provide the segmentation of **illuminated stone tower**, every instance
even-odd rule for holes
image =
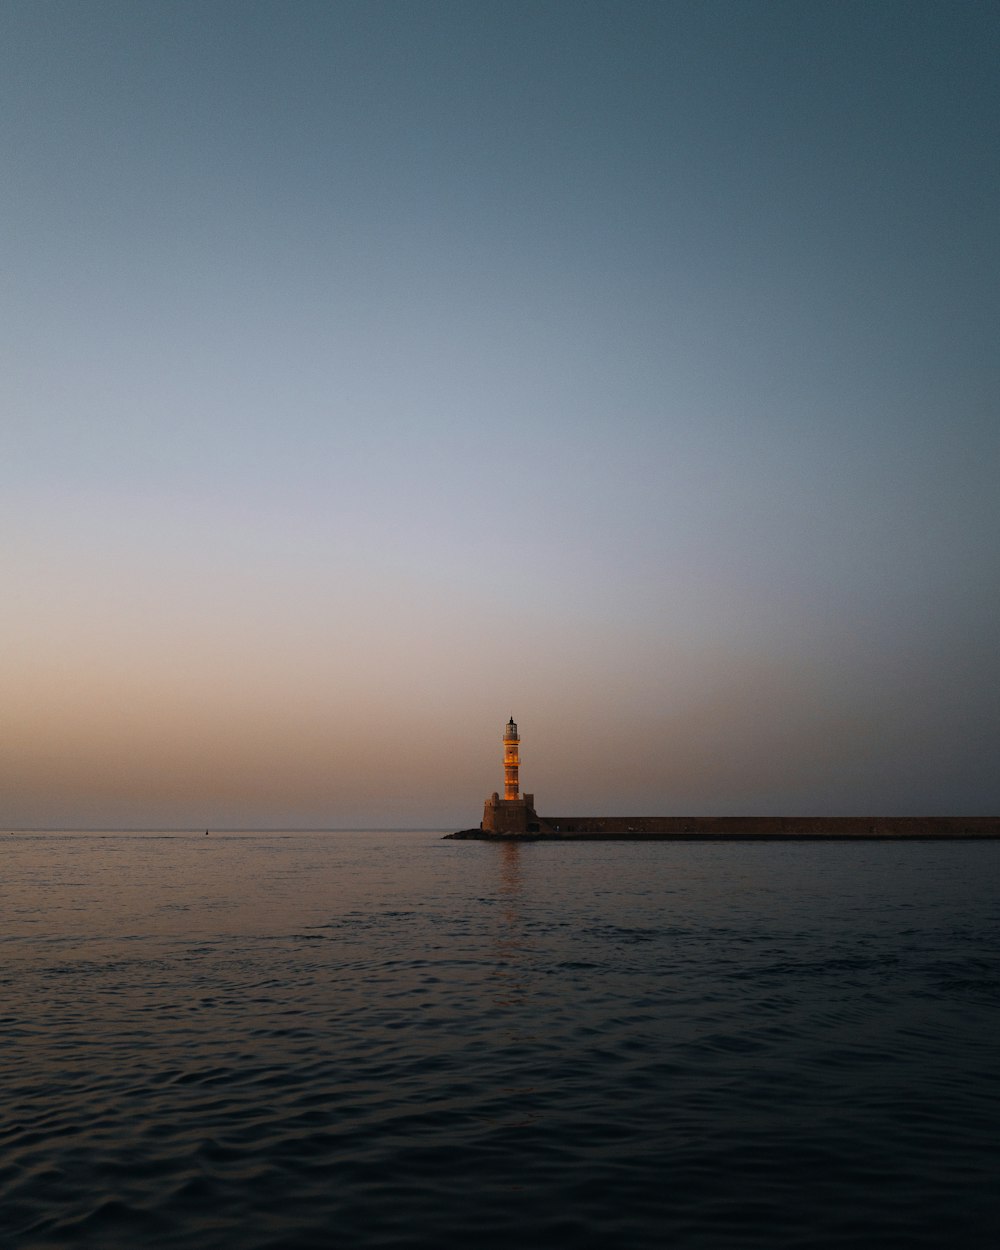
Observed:
[[[504,795],[504,800],[517,800],[519,796],[519,738],[517,726],[512,716],[505,727],[503,743],[504,747],[504,782],[505,786]]]
[[[539,832],[540,823],[534,809],[534,795],[529,793],[519,794],[519,736],[517,726],[512,716],[505,727],[503,739],[504,749],[504,798],[496,791],[485,801],[483,820],[480,826],[481,830],[504,837]]]

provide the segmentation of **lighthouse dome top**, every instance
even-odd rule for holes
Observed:
[[[505,728],[505,732],[504,734],[505,740],[514,740],[518,739],[518,731],[517,726],[512,716],[511,716]]]

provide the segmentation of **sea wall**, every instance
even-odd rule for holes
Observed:
[[[607,817],[537,816],[537,829],[528,830],[483,828],[466,830],[450,836],[464,838],[520,837],[547,840],[708,838],[722,839],[827,838],[1000,838],[1000,818],[991,817]]]

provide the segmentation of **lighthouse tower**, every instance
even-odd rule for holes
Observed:
[[[517,726],[511,716],[505,728],[503,741],[504,747],[504,800],[517,800],[519,796],[519,736]]]
[[[534,809],[534,794],[519,794],[519,749],[520,739],[517,725],[511,716],[505,727],[503,736],[504,754],[504,798],[496,791],[485,801],[483,819],[480,828],[485,831],[503,836],[507,836],[538,832],[541,826]]]

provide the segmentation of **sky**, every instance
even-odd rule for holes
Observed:
[[[502,786],[502,726],[512,713],[522,730],[522,782],[543,814],[1000,815],[1000,9],[993,3],[864,2],[287,2],[6,0],[0,8],[0,823],[12,827],[460,827],[479,822],[484,797]]]

